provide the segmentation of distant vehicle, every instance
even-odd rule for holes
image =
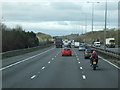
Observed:
[[[63,41],[70,41],[68,39],[64,39]]]
[[[67,55],[72,56],[72,52],[70,48],[63,48],[62,53],[61,51],[62,56]]]
[[[110,48],[115,48],[115,38],[106,38],[106,46]]]
[[[80,44],[79,42],[74,42],[74,47],[77,48],[81,45]]]
[[[71,46],[74,46],[74,43],[71,43]]]
[[[101,46],[100,42],[94,42],[94,46],[96,47],[100,47]]]
[[[89,47],[93,46],[91,44],[87,44],[88,48]]]
[[[85,59],[90,58],[92,54],[92,50],[88,49],[86,49],[84,53],[84,57]]]
[[[79,50],[78,48],[79,51],[84,51],[86,49],[85,46],[79,46]]]
[[[80,45],[86,48],[88,48],[88,45],[86,44],[82,44],[84,45]]]
[[[66,39],[67,40],[63,40],[63,45],[64,47],[68,47],[71,48],[71,41],[70,41]]]
[[[85,43],[81,42],[80,44],[81,46],[85,45]]]
[[[64,47],[67,47],[69,45],[68,41],[64,41],[63,43]]]
[[[62,48],[63,43],[61,38],[56,38],[55,40],[55,44],[56,48]]]

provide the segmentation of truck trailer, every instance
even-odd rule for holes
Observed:
[[[55,44],[56,48],[62,48],[63,43],[61,38],[55,38]]]
[[[81,45],[80,44],[79,42],[74,42],[74,47],[77,48]]]
[[[106,38],[106,46],[110,48],[115,48],[115,38]]]

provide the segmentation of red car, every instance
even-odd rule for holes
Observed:
[[[67,55],[68,55],[72,56],[72,52],[70,48],[63,48],[62,53],[61,51],[62,56]]]

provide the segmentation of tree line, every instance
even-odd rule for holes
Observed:
[[[25,32],[22,28],[22,27],[18,25],[14,28],[10,29],[12,28],[7,28],[7,26],[3,24],[0,23],[0,28],[2,28],[2,52],[5,52],[6,51],[19,49],[28,48],[38,46],[39,44],[38,38],[37,38],[35,33],[31,31],[32,32]]]

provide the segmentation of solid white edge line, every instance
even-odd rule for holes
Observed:
[[[86,79],[86,76],[84,75],[82,75],[83,79]]]
[[[36,75],[34,75],[30,78],[32,79],[36,77]]]
[[[18,64],[26,61],[33,58],[45,53],[53,49],[55,48],[53,48],[48,50],[47,50],[41,53],[30,57],[23,60],[17,62],[9,65],[2,68],[0,68],[0,71],[8,68]]]
[[[110,64],[118,69],[120,69],[120,67],[119,67],[116,65],[112,63],[106,59],[104,59],[104,58],[100,56],[98,57]]]

